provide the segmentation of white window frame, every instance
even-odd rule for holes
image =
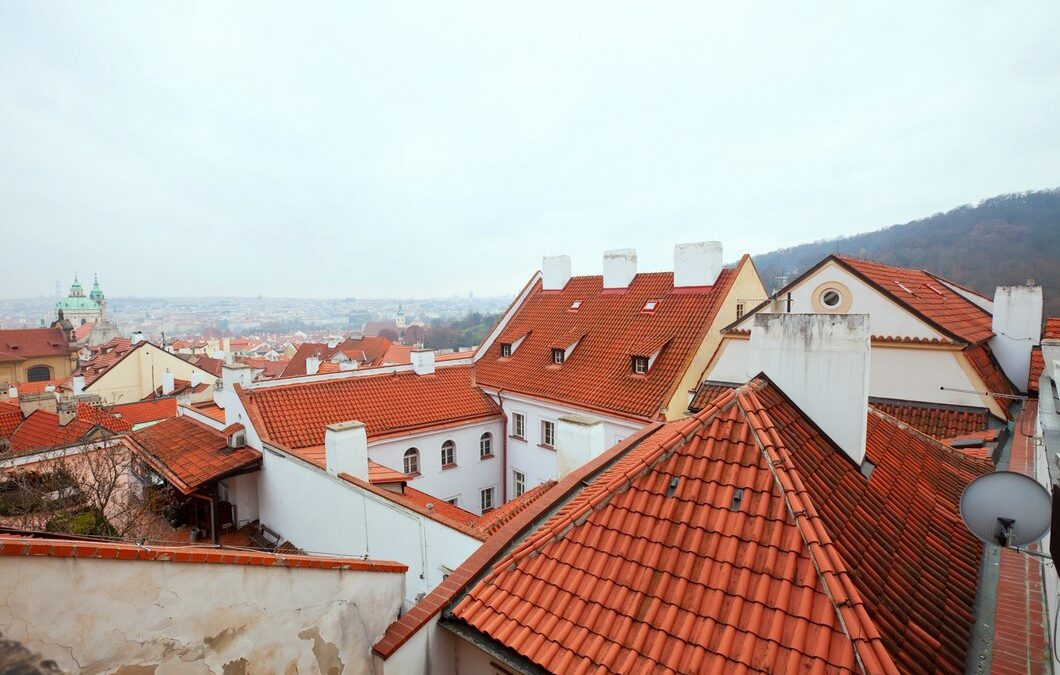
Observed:
[[[441,444],[441,453],[442,467],[456,466],[456,442],[450,439],[448,439]],[[446,463],[446,455],[447,447],[450,451],[450,461]]]
[[[519,497],[526,492],[526,474],[513,468],[513,493],[515,497]]]
[[[557,365],[561,365],[565,362],[566,358],[566,353],[564,349],[560,348],[552,348],[551,359],[553,364]]]
[[[526,440],[526,413],[518,412],[512,411],[512,435],[517,438]]]
[[[491,432],[487,431],[480,436],[480,459],[485,459],[493,456],[493,435]]]
[[[650,367],[650,357],[634,355],[632,358],[632,369],[635,374],[646,374]],[[643,370],[637,367],[642,364]]]
[[[555,448],[556,435],[556,422],[552,420],[542,419],[540,427],[540,444],[545,447],[553,449]],[[551,432],[551,442],[549,442],[546,428],[550,428]]]
[[[511,356],[512,351],[512,347],[511,343],[501,343],[500,348],[500,354],[501,358],[507,358]]]
[[[480,489],[480,512],[485,513],[496,508],[496,490],[495,486],[491,486]],[[489,506],[486,505],[486,501],[487,494],[489,497]]]
[[[403,467],[405,475],[420,474],[420,450],[416,447],[409,447],[403,455]],[[410,459],[414,465],[414,470],[410,471],[409,469]]]

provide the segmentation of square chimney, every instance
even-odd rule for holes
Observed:
[[[682,288],[709,287],[714,285],[724,266],[722,242],[717,241],[708,241],[674,245],[674,288]]]
[[[603,252],[603,289],[624,289],[628,287],[637,273],[637,255],[635,249],[617,249]]]

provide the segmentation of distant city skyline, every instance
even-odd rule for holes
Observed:
[[[581,5],[485,6],[470,4],[353,5],[335,2],[298,8],[272,2],[52,4],[8,2],[0,9],[0,203],[6,258],[0,297],[34,297],[96,270],[110,296],[393,297],[515,294],[546,254],[570,253],[575,274],[599,274],[604,249],[636,247],[641,270],[670,270],[674,243],[721,239],[728,260],[815,240],[877,229],[1004,193],[1057,186],[1060,41],[1054,39],[1060,4],[941,3],[898,10],[890,3],[838,5]]]

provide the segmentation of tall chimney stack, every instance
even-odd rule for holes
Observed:
[[[366,429],[364,423],[357,420],[327,425],[325,435],[325,462],[327,472],[333,475],[345,473],[363,480],[368,480],[368,455]]]
[[[635,249],[617,249],[603,252],[603,289],[626,289],[636,275],[637,267],[637,257]]]
[[[1009,380],[1021,391],[1026,391],[1029,378],[1030,355],[1033,347],[1040,343],[1043,309],[1042,287],[1035,285],[1001,286],[996,288],[993,305],[992,329],[995,334],[989,341],[991,349]]]
[[[414,349],[411,353],[411,359],[414,372],[418,375],[429,375],[435,373],[435,351],[428,349]]]
[[[558,478],[561,479],[576,469],[602,453],[605,449],[604,425],[601,419],[585,415],[565,414],[558,417],[556,445]]]
[[[571,258],[567,255],[545,256],[542,261],[542,290],[562,290],[570,280],[571,276]]]
[[[707,241],[694,243],[676,244],[674,250],[674,288],[682,288],[709,287],[714,285],[723,268],[723,254],[722,243],[718,241]]]
[[[750,370],[754,373],[762,372],[860,467],[865,457],[870,369],[870,344],[869,314],[755,314],[750,339]]]
[[[306,358],[306,375],[314,375],[318,373],[321,361],[319,356],[315,355]]]
[[[165,396],[171,395],[175,389],[175,379],[174,374],[167,370],[162,375],[162,383],[161,387],[162,393]]]

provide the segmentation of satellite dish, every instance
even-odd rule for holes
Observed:
[[[1048,491],[1034,479],[1019,473],[1007,471],[997,471],[979,477],[966,487],[960,501],[960,511],[963,521],[971,532],[982,541],[1008,547],[1021,547],[1041,539],[1049,531],[1052,512],[1052,498]]]

